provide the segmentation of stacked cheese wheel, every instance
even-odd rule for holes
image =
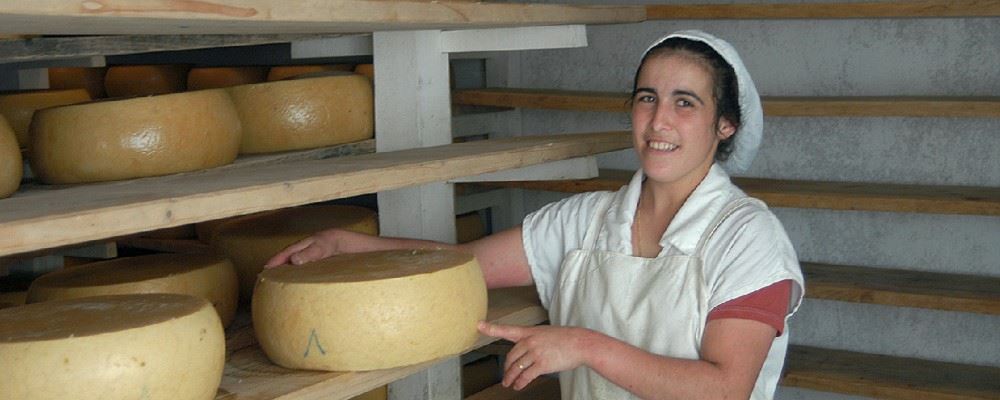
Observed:
[[[236,310],[238,292],[236,272],[231,262],[220,256],[212,254],[157,254],[116,259],[91,263],[70,269],[61,270],[44,275],[32,282],[26,299],[29,303],[103,295],[149,293],[173,293],[197,296],[210,302],[217,310],[224,325],[228,325],[232,320]]]
[[[231,163],[235,158],[239,148],[241,128],[239,119],[230,99],[222,89],[217,89],[167,95],[98,102],[45,109],[36,113],[31,128],[32,143],[29,160],[36,175],[45,183],[82,183],[162,175],[208,168]]]
[[[107,70],[104,81],[107,95],[113,97],[129,97],[165,94],[181,92],[186,89],[186,75],[189,67],[181,65],[123,65],[111,67]]]
[[[252,311],[254,328],[261,347],[272,361],[287,368],[343,371],[375,370],[414,364],[460,353],[473,344],[479,336],[475,324],[486,317],[487,293],[480,267],[472,255],[442,250],[400,250],[340,255],[309,264],[271,269],[261,273],[253,297]]]
[[[220,226],[211,240],[211,246],[218,252],[233,261],[239,275],[241,296],[245,300],[249,300],[257,277],[267,260],[288,246],[319,231],[332,228],[339,228],[374,235],[378,233],[377,213],[368,209],[354,206],[321,205],[301,207],[260,214],[256,216],[238,219]]]
[[[0,365],[4,366],[0,379],[0,400],[91,400],[176,399],[209,400],[214,398],[222,376],[225,357],[225,337],[218,316],[209,303],[197,297],[173,294],[145,294],[92,297],[32,304],[0,310]]]
[[[84,89],[89,93],[90,97],[95,99],[105,97],[106,93],[104,85],[104,78],[107,68],[65,67],[51,67],[48,69],[49,89]]]
[[[91,98],[85,89],[70,89],[68,90],[43,90],[19,92],[0,94],[0,115],[4,116],[16,134],[18,142],[21,147],[28,147],[30,140],[29,128],[34,114],[39,110],[51,107],[73,104],[89,101]]]
[[[23,173],[23,164],[20,149],[14,132],[7,123],[4,117],[0,114],[0,198],[8,197],[18,189]]]
[[[275,81],[287,79],[308,74],[325,73],[335,71],[352,71],[353,66],[349,64],[326,64],[324,65],[288,65],[271,67],[267,75],[267,81]]]
[[[244,154],[266,153],[313,148],[353,142],[372,138],[374,130],[374,118],[373,91],[371,82],[363,76],[351,73],[345,73],[336,75],[235,86],[227,89],[231,95],[243,125],[243,136],[240,152]]]
[[[266,76],[266,69],[262,67],[204,67],[202,68],[194,68],[189,71],[187,78],[187,90],[198,90],[229,87],[238,85],[258,83],[264,81]]]

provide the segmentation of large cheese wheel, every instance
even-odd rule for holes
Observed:
[[[181,92],[186,89],[186,75],[189,67],[181,65],[122,65],[108,68],[105,78],[105,86],[107,95],[111,97],[126,97],[145,96]]]
[[[104,79],[107,69],[102,67],[97,68],[75,67],[52,67],[48,68],[49,89],[85,89],[89,94],[91,98],[101,98],[106,96],[105,90]]]
[[[0,310],[0,365],[4,366],[0,379],[0,399],[11,400],[143,400],[171,399],[209,400],[214,398],[222,376],[225,358],[225,338],[218,316],[208,302],[196,297],[172,294],[144,294],[93,297],[33,304]]]
[[[0,94],[0,115],[4,116],[17,136],[17,140],[21,147],[28,147],[30,142],[29,129],[32,118],[36,111],[50,107],[80,103],[92,100],[89,95],[84,89],[72,89],[68,90],[41,90]]]
[[[320,262],[264,270],[259,276],[252,303],[253,325],[260,345],[270,359],[277,364],[289,368],[340,371],[357,371],[382,369],[414,364],[460,353],[470,347],[478,338],[476,324],[487,316],[487,290],[479,265],[471,254],[442,250],[397,250],[390,251],[336,255]]]
[[[341,75],[289,80],[231,87],[227,89],[232,96],[244,127],[243,137],[240,152],[245,154],[264,153],[313,148],[365,140],[373,137],[373,91],[371,82],[363,76],[349,73]]]
[[[334,71],[352,71],[354,67],[350,64],[329,64],[327,65],[298,65],[276,66],[271,67],[267,76],[267,81],[276,81],[291,78],[302,75],[309,74],[322,73]]]
[[[103,181],[162,175],[204,169],[231,163],[238,153],[241,129],[238,117],[230,99],[223,90],[217,89],[174,94],[90,103],[46,109],[37,113],[31,131],[32,139],[29,161],[36,176],[46,183],[77,183]]]
[[[221,226],[213,236],[210,244],[216,251],[233,261],[239,275],[241,296],[244,301],[249,301],[257,276],[263,269],[264,264],[273,256],[288,246],[324,229],[339,228],[374,235],[378,235],[378,220],[375,212],[366,208],[354,206],[326,205],[293,208],[261,214],[256,216],[234,220]]]
[[[15,134],[6,121],[4,117],[0,114],[0,198],[8,197],[18,189],[23,173],[23,162],[20,149]]]
[[[212,254],[154,254],[95,262],[46,274],[33,281],[28,291],[27,302],[32,303],[54,300],[103,295],[149,293],[173,293],[191,295],[206,299],[216,308],[224,325],[228,325],[235,313],[238,299],[238,289],[236,272],[231,262],[224,257]]]
[[[354,72],[358,74],[363,75],[367,77],[373,81],[374,79],[374,64],[360,64],[355,67]]]
[[[188,72],[187,83],[187,90],[198,90],[229,87],[239,85],[264,82],[266,77],[267,69],[263,67],[206,67],[202,68],[193,68]]]
[[[27,293],[26,291],[19,291],[15,292],[0,292],[0,309],[5,308],[24,305],[26,303]]]

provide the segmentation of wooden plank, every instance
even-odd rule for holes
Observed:
[[[1000,315],[1000,278],[981,276],[950,274],[877,268],[809,263],[803,262],[802,267],[805,278],[807,296],[811,298],[921,308]]]
[[[856,18],[926,18],[949,17],[993,17],[1000,16],[1000,1],[992,0],[909,0],[905,1],[804,3],[788,4],[715,4],[693,5],[647,5],[647,19],[652,20],[675,19],[833,19]]]
[[[846,117],[1000,117],[1000,97],[954,97],[948,98],[932,97],[763,97],[764,115],[775,117],[808,117],[813,116]],[[628,94],[624,93],[527,89],[490,88],[453,91],[452,102],[456,105],[584,111],[607,112],[628,112]]]
[[[60,0],[0,0],[0,33],[35,34],[263,34],[286,33],[351,33],[380,31],[460,28],[464,29],[515,26],[642,22],[645,18],[645,6],[604,6],[473,2],[448,0],[432,1],[337,0],[288,2],[281,0],[218,0],[206,1],[110,0],[75,2]]]
[[[911,185],[868,183],[854,183],[819,181],[802,181],[733,177],[734,183],[749,194],[762,200],[772,207],[867,211],[1000,216],[1000,188],[987,187]],[[486,186],[514,188],[574,193],[602,190],[617,190],[628,182],[634,172],[617,170],[601,170],[598,178],[586,180],[554,181],[521,181],[481,183]]]
[[[7,255],[141,232],[262,211],[353,196],[432,182],[628,148],[631,144],[628,132],[604,132],[576,135],[536,136],[471,142],[418,149],[316,160],[304,160],[242,168],[209,170],[144,179],[69,187],[21,191],[0,202],[0,255]]]
[[[1000,399],[1000,368],[967,365],[824,349],[804,346],[790,346],[781,385],[831,392],[887,399],[908,400],[912,399],[933,400],[981,399]]]
[[[559,400],[561,397],[560,385],[558,379],[541,376],[521,390],[517,391],[509,388],[505,388],[499,384],[490,387],[484,390],[466,398],[466,400]]]
[[[320,399],[347,399],[433,366],[436,361],[406,367],[366,372],[322,372],[284,369],[271,363],[261,349],[243,338],[238,342],[233,340],[227,341],[227,345],[243,345],[241,349],[230,349],[232,352],[226,363],[224,376],[216,399],[247,400],[293,399],[297,400]],[[487,319],[496,323],[520,325],[535,325],[547,319],[547,315],[538,300],[536,290],[532,287],[493,290],[489,292],[489,308]],[[489,344],[496,339],[481,336],[474,346],[470,347],[467,351]]]

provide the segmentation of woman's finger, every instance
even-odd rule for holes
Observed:
[[[526,369],[530,368],[530,364],[525,359],[525,357],[515,358],[509,356],[509,353],[508,356],[504,372],[502,383],[504,387],[509,387],[514,384],[521,375]]]
[[[328,256],[325,249],[317,243],[313,243],[300,251],[291,255],[289,259],[293,265],[299,265],[323,259]]]
[[[530,365],[526,365],[525,367],[514,381],[512,381],[513,389],[520,390],[524,388],[540,375],[544,373],[540,364],[536,362]]]
[[[483,335],[502,338],[514,342],[518,342],[525,336],[525,328],[517,326],[494,324],[482,321],[478,325],[478,329]]]
[[[312,237],[309,237],[293,244],[287,247],[286,248],[270,258],[265,265],[265,268],[271,268],[291,263],[291,256],[300,251],[312,245],[315,241]]]

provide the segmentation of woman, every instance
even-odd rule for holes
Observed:
[[[758,94],[740,58],[728,43],[702,32],[685,30],[657,40],[644,54],[636,75],[632,99],[633,143],[642,167],[629,184],[617,192],[584,193],[548,205],[526,217],[523,225],[462,246],[416,240],[379,238],[336,230],[324,231],[286,249],[267,263],[271,267],[287,263],[299,264],[341,253],[399,248],[444,247],[473,252],[480,261],[489,288],[536,284],[543,305],[548,309],[552,326],[524,327],[479,324],[481,333],[516,342],[507,357],[503,384],[519,390],[541,374],[559,372],[563,398],[584,399],[654,398],[675,399],[772,398],[787,348],[786,321],[801,301],[803,283],[795,253],[780,223],[764,204],[737,190],[722,167],[742,171],[752,160],[762,133],[762,112]]]

